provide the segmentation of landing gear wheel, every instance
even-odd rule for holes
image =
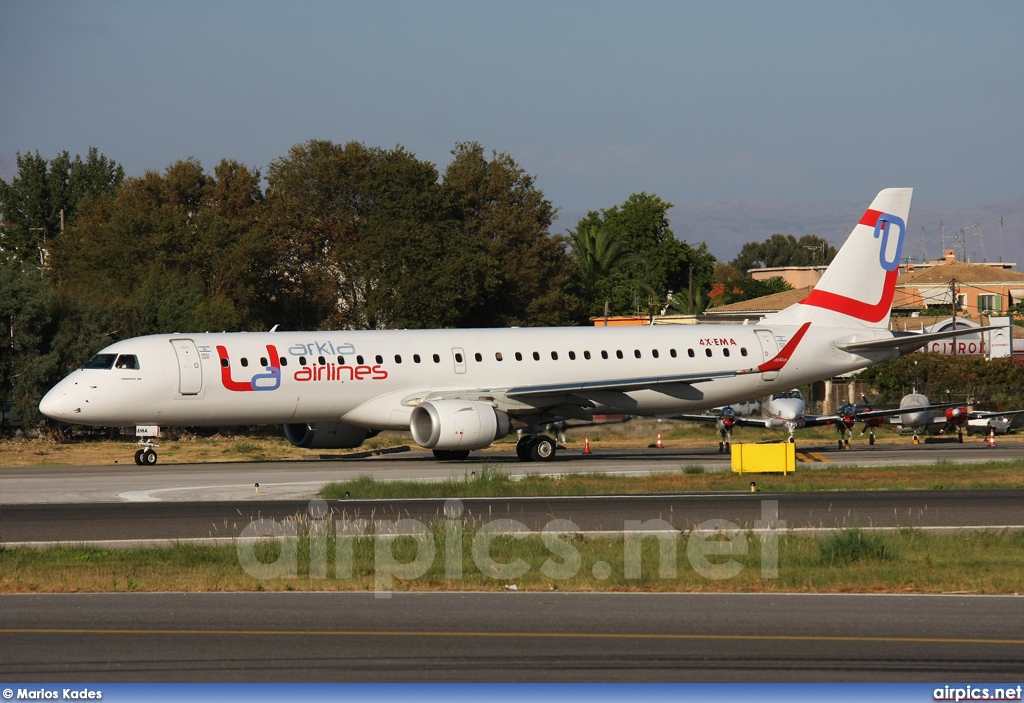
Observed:
[[[869,445],[872,445],[872,447],[875,443],[875,437],[873,434],[869,436]]]
[[[789,444],[795,444],[795,437],[791,435],[787,440]]]
[[[518,441],[516,445],[516,454],[520,461],[528,462],[533,460],[531,454],[531,446],[533,441],[533,437],[527,436],[523,436]]]
[[[725,453],[729,453],[731,449],[731,443],[729,442],[725,442],[724,445],[724,449]]]
[[[725,452],[725,448],[726,446],[725,442],[720,442],[719,444],[719,448],[718,450],[720,454]]]
[[[839,439],[838,442],[838,448],[841,452],[844,448],[844,443],[842,439]]]
[[[958,443],[963,443],[963,434],[961,430],[957,435],[957,439]]]
[[[142,449],[138,449],[135,454],[135,463],[140,466],[144,465],[143,457],[145,452],[146,451]]]
[[[850,448],[850,442],[848,439],[844,441],[844,447],[842,447],[846,450],[849,450]]]
[[[149,449],[142,452],[142,462],[144,465],[148,465],[152,466],[157,464],[158,458],[157,453],[151,449]]]
[[[433,452],[434,457],[439,460],[445,461],[449,460],[456,461],[466,460],[470,454],[470,450],[441,450],[435,449]]]
[[[547,436],[542,435],[535,438],[531,444],[531,459],[534,461],[549,461],[554,458],[556,451],[556,445],[554,440]]]

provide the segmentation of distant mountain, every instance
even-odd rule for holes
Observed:
[[[707,242],[710,250],[721,262],[733,259],[746,242],[767,240],[774,233],[791,234],[798,237],[807,234],[814,234],[825,238],[837,247],[843,243],[851,228],[863,212],[864,203],[799,203],[779,201],[731,199],[674,207],[669,213],[673,230],[678,237],[691,243]],[[955,248],[959,259],[964,252],[971,261],[1005,261],[1017,263],[1016,270],[1024,270],[1024,197],[961,207],[917,202],[913,202],[903,255],[916,261],[939,258],[945,248]],[[945,224],[945,242],[943,246],[941,222]],[[964,232],[965,247],[961,245],[961,228]]]

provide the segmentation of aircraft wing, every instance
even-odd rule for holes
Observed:
[[[1024,414],[1024,409],[1020,410],[1002,412],[998,411],[974,411],[969,414],[969,419],[986,419],[984,418],[1011,416]]]
[[[931,341],[935,340],[961,336],[997,329],[1006,329],[1002,326],[986,326],[982,327],[969,327],[933,333],[918,334],[918,333],[894,331],[892,338],[878,339],[861,341],[837,342],[835,346],[840,350],[853,353],[877,351],[888,349],[898,349],[904,354],[914,351]]]
[[[878,417],[889,417],[919,412],[928,411],[941,410],[953,407],[962,407],[965,403],[943,403],[892,409],[866,411],[857,413],[857,421],[861,421]]]
[[[722,415],[706,414],[673,414],[666,419],[688,420],[686,421],[716,423],[722,419]],[[732,417],[733,424],[741,426],[746,426],[765,427],[765,419],[760,417],[755,418],[736,415]]]
[[[546,396],[562,394],[584,395],[589,391],[613,391],[624,392],[647,389],[658,390],[662,386],[673,384],[691,384],[709,381],[720,378],[738,376],[738,371],[723,371],[699,374],[685,374],[666,376],[632,378],[602,381],[576,382],[523,386],[506,389],[504,393],[509,397],[522,399],[534,396]]]
[[[834,424],[841,421],[841,416],[837,415],[823,415],[819,416],[811,415],[804,415],[803,420],[803,427],[811,427]]]

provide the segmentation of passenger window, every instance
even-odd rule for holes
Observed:
[[[499,362],[503,360],[503,356],[501,352],[496,352],[495,355],[495,359]]]
[[[419,354],[415,354],[414,353],[413,358],[414,363],[418,364],[421,363],[421,358]]]
[[[673,348],[671,349],[670,350],[670,355],[672,358],[676,358],[677,356],[677,351]]]
[[[574,360],[576,359],[576,355],[574,351],[569,351],[568,354],[570,360]]]
[[[246,357],[242,357],[240,360],[240,364],[243,368],[248,366],[248,361]]]
[[[266,367],[267,365],[267,360],[264,356],[260,358],[260,363],[261,367]],[[321,366],[324,362],[323,357],[320,357],[319,362],[320,360]]]
[[[454,358],[457,364],[458,363],[463,363],[463,357],[461,353],[455,353]]]
[[[558,355],[557,352],[553,351],[552,350],[551,355],[552,360],[556,360],[558,359]]]
[[[362,355],[357,355],[356,359],[357,363],[357,365],[364,365],[364,359]]]
[[[591,359],[591,353],[588,351],[584,351],[584,359],[589,360]]]
[[[659,353],[657,349],[653,349],[652,352],[653,359],[654,358],[659,358]]]
[[[635,358],[639,359],[641,358],[641,354],[640,350],[636,349],[638,350],[634,350],[634,354]]]
[[[116,366],[119,369],[139,370],[139,365],[138,360],[136,355],[121,354],[117,359]]]
[[[402,363],[402,359],[400,355],[396,354],[394,358],[396,364],[400,364]]]
[[[113,367],[117,354],[96,354],[87,361],[82,367],[86,369],[110,369]]]
[[[741,356],[747,356],[748,353],[746,348],[742,346],[740,350]]]
[[[601,353],[602,360],[603,359],[608,359],[608,353],[606,350],[602,350]]]
[[[727,357],[730,355],[730,351],[728,348],[724,348],[723,350],[723,354],[726,358]]]
[[[435,353],[432,356],[434,363],[440,363],[440,359],[439,355]]]
[[[711,357],[712,355],[712,351],[710,347],[708,348],[706,348],[705,351],[707,357]]]
[[[339,355],[337,358],[337,363],[340,365],[344,365],[344,357]]]
[[[318,363],[321,365],[326,365],[326,361],[325,357],[319,355],[318,359]],[[265,366],[267,364],[265,364],[263,359],[261,359],[261,365]]]
[[[617,350],[616,353],[616,357],[619,359],[623,359],[624,356],[622,351],[621,350]]]
[[[280,366],[285,367],[283,366],[287,366],[287,358],[285,357],[280,357],[279,360]]]
[[[539,361],[540,356],[538,352],[534,351],[536,352],[533,352],[533,358],[535,361]]]
[[[482,357],[481,353],[478,352],[474,354],[474,357],[477,362],[482,362]]]
[[[695,353],[693,349],[692,348],[687,350],[688,355],[690,358],[694,358],[695,357]]]
[[[378,365],[383,363],[383,359],[382,355],[376,355],[375,357],[375,361]]]
[[[305,356],[300,356],[299,359],[299,363],[304,366],[307,365],[307,360]]]
[[[518,361],[522,361],[523,358],[521,353],[520,352],[516,352],[515,355],[515,359]]]
[[[221,366],[224,368],[229,368],[229,360],[226,358],[222,358],[221,361]]]

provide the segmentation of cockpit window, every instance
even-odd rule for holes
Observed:
[[[83,368],[88,369],[111,369],[113,366],[117,355],[100,353],[95,355],[84,364]]]
[[[123,354],[118,357],[115,366],[118,369],[124,369],[139,370],[139,365],[138,360],[136,355]]]
[[[782,399],[803,399],[801,391],[797,389],[793,389],[793,390],[776,393],[772,397],[773,400]]]

